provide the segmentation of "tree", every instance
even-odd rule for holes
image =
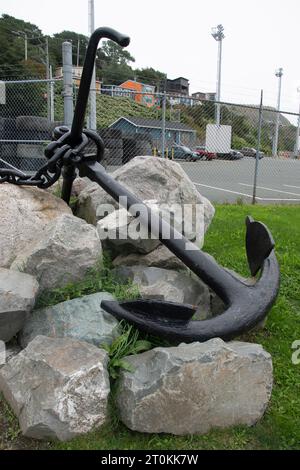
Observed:
[[[129,64],[135,60],[128,51],[112,41],[108,40],[103,42],[102,46],[98,52],[99,61],[96,61],[96,72],[98,77],[105,83],[111,85],[118,85],[125,81],[134,77],[134,73],[133,70]]]
[[[107,63],[111,65],[129,65],[130,62],[135,62],[135,58],[125,49],[124,49],[120,46],[114,42],[110,40],[106,41],[104,41],[101,49],[105,55]]]
[[[120,65],[109,64],[104,66],[100,71],[99,70],[101,79],[105,84],[110,85],[119,85],[129,79],[134,79],[134,73],[132,68],[126,64]]]
[[[41,37],[43,32],[35,25],[13,17],[4,13],[0,19],[0,48],[1,52],[0,57],[0,74],[1,78],[16,78],[20,77],[24,78],[28,72],[25,61],[25,38],[27,38],[28,59],[31,59],[30,70],[35,76],[35,62],[37,62],[37,70],[40,71],[36,57],[36,46],[31,43],[32,37]]]
[[[135,77],[136,75],[137,80],[143,82],[143,83],[155,86],[159,91],[161,83],[164,83],[166,76],[167,75],[163,73],[152,68],[143,68],[141,69],[137,69],[134,71]]]
[[[72,63],[75,65],[83,65],[83,63],[88,43],[88,38],[87,36],[70,31],[62,31],[62,32],[54,34],[53,37],[49,38],[49,51],[52,64],[56,67],[62,65],[62,46],[63,42],[68,41],[72,43]]]

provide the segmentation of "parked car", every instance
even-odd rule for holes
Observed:
[[[212,152],[208,152],[205,147],[206,146],[197,146],[195,150],[193,151],[203,158],[203,160],[212,160],[216,158],[216,154]]]
[[[228,160],[232,161],[241,159],[245,156],[239,151],[231,149],[229,153],[217,153],[217,158],[223,160]]]
[[[240,151],[244,156],[256,158],[256,156],[257,150],[255,148],[243,147]],[[263,158],[264,157],[264,153],[263,152],[259,152],[259,159]]]
[[[203,160],[203,157],[202,157],[195,152],[194,152],[189,148],[185,146],[177,145],[173,145],[171,149],[169,151],[169,158],[172,158],[181,160],[190,161],[194,161]]]

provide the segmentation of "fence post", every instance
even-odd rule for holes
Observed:
[[[165,91],[163,95],[162,108],[162,143],[161,147],[162,158],[166,157],[165,156],[165,147],[166,141],[165,137],[166,125],[166,93]]]
[[[299,153],[299,143],[300,125],[300,105],[299,107],[299,111],[297,125],[296,137],[294,151],[294,156],[297,157],[298,157]]]
[[[259,157],[260,153],[261,137],[262,124],[263,110],[263,90],[261,90],[260,104],[259,111],[259,119],[258,130],[257,147],[256,151],[255,168],[254,176],[253,193],[252,204],[256,204],[256,197],[257,181],[258,173]]]
[[[52,70],[52,66],[50,65],[50,86],[50,119],[52,123],[54,120],[54,86]]]
[[[67,41],[62,44],[63,69],[63,81],[64,87],[63,91],[64,103],[64,124],[69,127],[71,127],[73,118],[73,94],[72,71],[72,44]]]

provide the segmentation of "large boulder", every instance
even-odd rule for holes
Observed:
[[[8,341],[21,330],[28,315],[34,306],[39,287],[38,283],[33,276],[27,274],[11,271],[0,267],[0,340],[8,343]]]
[[[11,265],[11,269],[15,270],[19,270],[36,276],[39,282],[41,290],[54,288],[63,286],[71,282],[75,282],[81,280],[89,269],[97,264],[102,258],[102,248],[97,231],[94,226],[88,224],[83,220],[68,214],[65,214],[60,217],[55,219],[47,225],[34,241],[25,248],[23,252],[19,254]]]
[[[140,265],[150,267],[154,267],[172,270],[180,270],[187,271],[188,269],[184,263],[171,252],[168,248],[161,244],[157,248],[149,253],[145,254],[138,253],[122,254],[118,255],[112,262],[114,267],[127,266],[133,266]]]
[[[0,185],[0,204],[2,209],[0,212],[0,267],[9,268],[13,262],[43,231],[46,225],[63,214],[71,214],[71,210],[64,201],[41,189],[29,187],[22,187],[5,183]]]
[[[90,344],[69,338],[51,338],[38,336],[21,352],[0,369],[0,390],[18,418],[22,432],[25,436],[38,439],[51,440],[57,439],[65,441],[103,425],[107,418],[107,400],[110,389],[108,373],[106,368],[108,359],[106,352]]]
[[[148,218],[153,228],[150,235],[148,231],[148,226],[142,224],[139,217],[144,208],[139,204],[134,210],[138,214],[137,218],[129,214],[125,208],[118,209],[113,211],[97,223],[97,228],[100,238],[111,252],[113,256],[120,253],[124,254],[137,253],[148,254],[161,245],[158,236],[155,232],[157,225],[154,219]],[[161,204],[156,200],[144,200],[144,204],[151,209],[151,214],[160,215],[167,222],[169,226],[173,226],[178,232],[183,234],[189,241],[195,241],[199,248],[203,247],[204,237],[204,228],[203,205],[199,206],[200,211],[197,215],[195,211],[186,209],[184,214],[180,204]],[[167,229],[163,234],[164,238],[169,239],[171,230]]]
[[[236,342],[226,343],[217,338],[204,343],[182,344],[178,347],[154,349],[145,353],[124,358],[131,368],[133,372],[125,371],[121,372],[116,400],[121,419],[131,430],[150,433],[169,433],[177,435],[200,434],[207,433],[213,428],[225,428],[236,425],[253,425],[262,418],[270,399],[273,381],[271,356],[260,345]]]
[[[157,200],[159,204],[166,204],[170,206],[174,204],[185,205],[190,204],[194,207],[199,204],[204,206],[204,218],[205,230],[207,229],[214,215],[214,209],[211,203],[204,197],[200,195],[195,186],[178,163],[165,159],[146,156],[139,156],[134,158],[128,163],[112,173],[113,178],[143,201],[148,200]],[[111,204],[117,208],[118,204],[96,183],[88,186],[80,193],[78,202],[77,215],[83,218],[88,222],[96,225],[99,220],[104,217],[103,208],[103,204]]]
[[[111,253],[113,257],[120,253],[125,253],[136,252],[144,254],[152,251],[160,245],[160,241],[156,238],[152,237],[148,235],[148,230],[140,230],[140,227],[137,227],[135,218],[129,214],[126,209],[122,208],[123,209],[115,210],[106,217],[100,220],[97,225],[98,234],[103,244]]]
[[[70,337],[90,343],[100,347],[103,343],[110,344],[119,335],[118,328],[118,321],[111,315],[101,308],[101,304],[102,300],[116,300],[110,293],[102,292],[63,302],[51,307],[41,309],[33,311],[28,319],[19,335],[19,342],[24,349],[36,336],[46,336],[55,338],[60,337]]]
[[[195,315],[195,319],[206,319],[211,317],[210,300],[210,293],[209,289],[202,281],[187,273],[152,267],[138,266],[122,266],[114,270],[117,277],[123,280],[130,281],[137,285],[141,298],[146,299],[152,299],[161,300],[169,302],[185,303],[197,306],[197,311]]]

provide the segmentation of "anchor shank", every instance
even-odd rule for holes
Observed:
[[[75,108],[70,138],[70,143],[73,144],[77,143],[81,136],[84,124],[84,120],[89,94],[95,60],[99,41],[103,38],[107,38],[119,44],[120,46],[125,47],[129,44],[130,38],[124,35],[111,28],[103,27],[95,30],[91,36],[89,42],[85,58],[76,105]]]
[[[143,225],[148,227],[149,233],[154,232],[154,235],[173,253],[205,283],[214,290],[219,297],[227,304],[237,295],[241,283],[215,262],[212,257],[200,250],[195,250],[195,246],[179,232],[171,226],[133,194],[108,175],[103,166],[96,162],[84,161],[78,165],[81,176],[87,176],[92,180],[96,182],[111,196],[134,216],[136,216],[136,207],[133,205],[138,205],[143,208],[139,215],[139,219]],[[168,238],[163,236],[168,233]]]

